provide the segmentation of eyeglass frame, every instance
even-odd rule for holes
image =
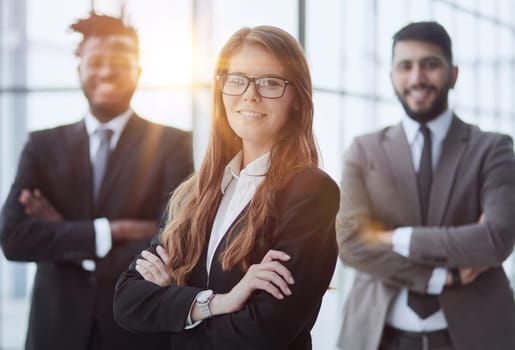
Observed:
[[[292,83],[291,81],[276,75],[264,75],[257,77],[249,77],[245,75],[241,74],[231,73],[226,73],[222,74],[216,75],[216,79],[219,83],[222,94],[229,96],[240,96],[244,94],[248,89],[251,83],[253,83],[256,91],[259,96],[263,98],[272,99],[278,99],[284,96],[286,89],[286,87]],[[277,97],[267,97],[262,95],[255,83],[255,81],[264,78],[273,78],[281,80],[284,82],[283,90],[281,95]],[[224,91],[224,86],[222,86],[223,79],[231,75],[241,77],[247,79],[248,81],[246,86],[240,94],[229,94]]]

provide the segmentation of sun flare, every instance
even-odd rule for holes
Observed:
[[[146,42],[141,51],[141,61],[142,70],[141,84],[148,85],[154,87],[176,87],[191,86],[192,82],[192,46],[191,41],[186,36],[180,39],[176,37],[173,43],[165,43],[161,40],[156,39]]]

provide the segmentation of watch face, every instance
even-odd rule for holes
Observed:
[[[200,303],[204,303],[210,300],[208,299],[213,295],[213,291],[211,290],[203,290],[205,291],[201,291],[197,296],[197,301]]]

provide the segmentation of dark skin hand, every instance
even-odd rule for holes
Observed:
[[[120,219],[111,221],[110,220],[110,225],[112,238],[113,242],[122,241],[139,240],[148,239],[154,236],[158,230],[159,226],[157,221],[147,220]]]
[[[110,221],[111,234],[113,242],[148,239],[154,236],[158,229],[158,221],[147,220],[119,219]],[[25,214],[32,218],[53,221],[62,221],[63,217],[38,189],[33,190],[23,189],[18,199],[20,204],[24,206]]]
[[[46,220],[53,221],[59,221],[63,220],[63,217],[43,195],[38,188],[32,191],[27,189],[23,189],[19,197],[19,203],[23,205],[25,209],[25,214],[33,218]]]

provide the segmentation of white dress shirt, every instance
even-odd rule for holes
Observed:
[[[400,329],[417,332],[432,331],[447,328],[447,322],[444,314],[441,309],[432,315],[425,319],[421,319],[408,305],[408,289],[403,288],[392,303],[388,312],[386,323],[391,326]],[[448,109],[436,118],[426,124],[430,130],[432,143],[432,164],[434,170],[437,165],[441,154],[443,141],[450,127],[453,113]],[[424,141],[424,137],[420,131],[420,124],[410,118],[406,115],[401,122],[411,151],[413,164],[416,172],[418,172],[422,151]],[[403,256],[408,257],[411,240],[412,231],[412,227],[400,227],[395,230],[392,238],[393,250]],[[444,287],[447,273],[447,268],[435,268],[429,281],[427,292],[429,294],[437,295],[441,293]]]
[[[85,117],[85,125],[89,140],[89,150],[90,160],[93,165],[96,153],[100,145],[100,138],[98,134],[98,130],[103,129],[109,129],[113,131],[110,143],[110,149],[113,150],[116,146],[123,130],[133,112],[130,108],[127,111],[106,123],[100,123],[89,111]],[[110,224],[107,218],[98,218],[93,221],[95,234],[95,239],[96,255],[99,257],[105,257],[112,247]],[[90,271],[94,271],[96,266],[94,260],[87,259],[82,262],[83,269]]]
[[[221,191],[223,195],[219,208],[216,214],[212,228],[208,246],[206,266],[208,275],[209,275],[213,257],[218,246],[228,229],[242,211],[252,199],[258,187],[264,179],[265,173],[268,167],[269,152],[250,163],[245,169],[241,169],[242,157],[241,151],[231,161],[226,167],[224,173],[221,185]]]
[[[265,175],[269,165],[269,153],[265,154],[248,164],[246,168],[241,169],[242,159],[242,152],[239,152],[229,163],[225,169],[221,184],[221,191],[223,195],[212,226],[208,247],[206,265],[207,273],[209,277],[211,267],[216,250],[225,235],[232,224],[249,203],[253,197],[258,187],[265,178]],[[200,320],[192,324],[191,317],[192,306],[186,322],[186,329],[193,328],[201,322]]]

